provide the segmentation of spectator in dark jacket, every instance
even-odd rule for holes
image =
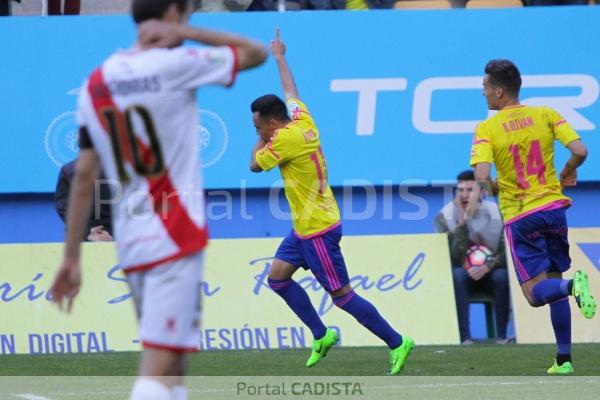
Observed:
[[[61,0],[48,0],[48,15],[78,15],[80,12],[80,0],[64,0],[64,13],[61,6]]]
[[[11,3],[10,5],[11,0],[6,0],[0,0],[0,16],[9,16],[11,13]],[[20,0],[12,0],[17,2],[20,3]]]
[[[112,241],[112,230],[111,207],[106,201],[111,198],[110,188],[105,184],[100,183],[105,179],[102,175],[96,186],[100,190],[94,192],[94,202],[93,206],[84,240],[93,241]],[[71,182],[75,172],[76,159],[62,166],[57,182],[55,192],[55,207],[58,214],[66,225],[66,220]]]
[[[566,5],[586,5],[590,4],[588,0],[524,0],[523,2],[525,6],[545,6]]]

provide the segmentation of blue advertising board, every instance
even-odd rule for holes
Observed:
[[[458,172],[467,168],[474,125],[489,116],[481,90],[482,70],[489,59],[506,57],[515,61],[524,76],[521,98],[525,104],[552,106],[565,116],[582,136],[590,148],[600,148],[596,124],[600,119],[599,103],[600,57],[595,38],[600,37],[600,8],[593,7],[541,8],[474,10],[265,13],[196,14],[191,23],[253,36],[267,44],[278,26],[288,47],[288,57],[302,98],[309,107],[319,127],[329,167],[330,184],[338,186],[366,180],[374,184],[401,183],[438,183],[452,181]],[[136,34],[129,16],[85,16],[57,18],[7,18],[0,20],[0,36],[4,39],[0,66],[1,166],[0,192],[53,192],[59,167],[77,156],[77,133],[74,116],[77,92],[86,76],[115,50],[132,46]],[[249,108],[251,101],[264,93],[281,93],[275,62],[270,58],[262,67],[240,75],[233,89],[209,88],[200,91],[202,157],[207,188],[269,187],[279,181],[278,173],[253,174],[248,170],[249,154],[256,138]],[[578,176],[584,181],[600,181],[600,158],[593,151]],[[564,149],[557,149],[557,163],[562,164],[568,155]],[[559,21],[562,29],[549,28],[549,21]]]

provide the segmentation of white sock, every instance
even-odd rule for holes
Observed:
[[[132,394],[131,392],[130,400],[171,400],[171,393],[168,387],[163,384],[157,380],[146,377],[139,377],[136,381],[133,387]]]
[[[188,392],[186,386],[175,386],[171,388],[171,400],[187,400],[188,398]]]

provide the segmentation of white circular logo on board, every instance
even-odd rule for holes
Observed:
[[[203,109],[199,109],[200,127],[200,134],[199,147],[202,168],[207,168],[216,164],[223,157],[228,145],[228,133],[227,128],[222,118],[217,114],[211,111]]]
[[[51,122],[46,131],[45,136],[45,149],[48,156],[53,163],[59,167],[77,158],[79,152],[78,139],[78,126],[76,120],[76,111],[68,111],[59,115]]]

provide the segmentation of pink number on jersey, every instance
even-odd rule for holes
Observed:
[[[541,149],[541,145],[539,140],[532,141],[527,161],[526,172],[529,175],[536,175],[538,180],[540,184],[546,184],[546,179],[545,175],[546,169],[543,158]]]
[[[319,181],[319,192],[320,194],[324,194],[325,190],[325,180],[317,152],[313,152],[310,157],[313,162],[314,163],[316,168]]]
[[[529,189],[530,186],[525,177],[523,169],[523,164],[520,155],[518,145],[510,144],[509,150],[513,156],[514,165],[517,176],[517,182],[518,186],[522,189]]]
[[[543,185],[546,184],[546,179],[545,174],[546,170],[541,149],[541,145],[539,140],[535,140],[531,142],[527,158],[527,163],[525,171],[528,176],[536,176],[539,183]],[[531,184],[526,180],[520,155],[518,145],[513,144],[509,146],[509,150],[512,154],[516,173],[518,186],[522,189],[529,189]]]

